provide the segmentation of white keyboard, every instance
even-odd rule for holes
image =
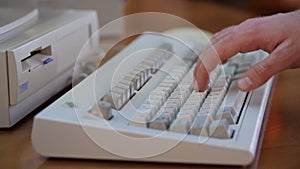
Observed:
[[[210,86],[205,92],[197,92],[193,90],[193,69],[206,41],[197,37],[179,40],[173,37],[156,33],[146,33],[140,36],[100,68],[36,116],[34,120],[32,134],[32,143],[37,152],[44,156],[53,157],[116,160],[160,162],[234,165],[247,165],[252,162],[258,149],[266,119],[268,101],[270,100],[273,78],[256,90],[249,92],[243,92],[238,89],[236,79],[251,66],[265,57],[266,53],[259,51],[236,55],[224,65],[219,65],[210,75]]]

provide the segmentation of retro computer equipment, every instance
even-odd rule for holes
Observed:
[[[96,40],[88,41],[89,37],[98,29],[98,21],[96,12],[93,11],[42,9],[0,8],[0,89],[1,98],[0,103],[0,128],[11,127],[22,118],[55,94],[71,83],[74,65],[78,55],[82,47],[85,43],[90,43],[91,47],[99,45]]]
[[[184,32],[192,36],[170,32],[166,34],[156,33],[144,33],[88,77],[48,107],[34,117],[32,136],[32,143],[36,151],[42,155],[52,157],[136,161],[230,165],[247,165],[251,163],[259,150],[268,113],[268,103],[271,98],[271,91],[274,78],[270,79],[266,84],[250,92],[241,92],[237,86],[237,79],[252,65],[265,58],[267,54],[262,51],[257,51],[236,55],[224,65],[220,65],[210,73],[210,86],[205,92],[198,92],[193,89],[193,71],[198,57],[208,40],[200,33],[191,34],[192,30],[187,28]]]

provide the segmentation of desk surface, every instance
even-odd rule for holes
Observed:
[[[290,70],[280,73],[278,76],[269,117],[260,155],[256,160],[258,168],[269,169],[277,168],[278,169],[300,168],[300,123],[298,122],[300,119],[300,69],[296,70]],[[30,140],[32,122],[33,116],[40,110],[36,110],[11,129],[0,129],[0,153],[1,151],[0,164],[1,168],[13,169],[16,168],[34,168],[50,169],[55,168],[68,169],[87,168],[87,169],[102,168],[179,168],[183,169],[188,168],[233,168],[231,167],[194,165],[188,165],[148,163],[121,162],[109,161],[83,160],[57,159],[48,159],[37,154],[33,149]],[[224,27],[232,24],[236,24],[245,19],[253,15],[242,11],[218,5],[190,0],[186,1],[172,0],[172,4],[177,7],[169,7],[164,9],[164,5],[166,6],[170,0],[156,0],[151,3],[147,1],[135,1],[135,5],[129,0],[126,7],[126,13],[130,13],[153,10],[169,12],[183,17],[189,20],[196,25],[213,32],[217,31]],[[207,15],[202,12],[211,10],[217,11]],[[251,168],[256,168],[254,164]],[[186,8],[190,9],[187,12]]]

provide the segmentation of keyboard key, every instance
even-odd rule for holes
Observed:
[[[193,113],[194,116],[198,111],[199,109],[199,106],[198,105],[190,104],[185,103],[181,108],[180,111],[189,111]]]
[[[176,118],[179,119],[187,119],[189,123],[190,126],[192,122],[193,122],[195,114],[194,113],[194,112],[188,110],[186,111],[179,111],[179,113],[178,113]]]
[[[237,81],[233,81],[231,84],[226,96],[224,99],[223,106],[226,110],[231,112],[234,115],[239,116],[240,113],[242,109],[243,104],[246,98],[247,92],[240,91],[237,85]]]
[[[169,95],[166,91],[163,91],[155,89],[151,92],[151,94],[149,95],[158,96],[162,97],[163,100],[166,100]]]
[[[217,112],[216,117],[218,119],[226,119],[229,124],[234,124],[236,122],[237,118],[238,117],[230,112],[232,111],[227,111],[226,109],[222,110],[222,108]]]
[[[169,96],[170,94],[172,91],[173,90],[169,87],[166,87],[158,86],[155,90],[161,91],[167,93]]]
[[[159,84],[158,87],[159,88],[164,88],[169,91],[166,93],[170,94],[172,90],[173,91],[174,90],[177,84],[176,83],[174,84],[163,82]]]
[[[146,102],[142,104],[139,108],[137,112],[143,113],[147,113],[149,114],[149,118],[152,118],[156,113],[158,109],[158,108],[159,107],[154,104],[152,104],[147,101],[144,101]]]
[[[98,101],[93,107],[91,111],[91,113],[99,117],[103,118],[107,120],[109,120],[113,117],[112,112],[112,105],[110,103],[102,101]]]
[[[136,67],[136,70],[143,72],[145,80],[145,81],[149,79],[150,77],[150,71],[151,73],[150,69],[151,68],[149,68],[145,65],[141,65],[143,64],[139,65]]]
[[[189,129],[189,120],[185,119],[177,119],[174,121],[173,122],[170,127],[170,131],[182,133],[188,133]]]
[[[191,127],[190,133],[193,135],[209,136],[208,128],[210,123],[210,120],[205,116],[197,116],[194,121]]]
[[[141,86],[141,84],[140,77],[134,74],[130,73],[128,74],[123,78],[126,80],[131,81],[131,83],[132,83],[135,90],[138,90]]]
[[[132,96],[132,92],[130,86],[120,83],[116,84],[113,88],[117,88],[123,90],[124,91],[123,93],[125,97],[124,103],[125,101],[126,103],[131,96]]]
[[[209,127],[209,132],[210,136],[218,138],[230,138],[232,135],[233,131],[229,126],[229,124],[226,119],[221,119],[223,120],[217,120],[213,121]]]
[[[108,92],[103,98],[102,100],[111,104],[113,108],[119,110],[123,105],[122,97],[124,97],[120,94],[111,92]]]
[[[233,76],[235,74],[236,66],[234,65],[228,66],[230,65],[226,66],[224,69],[225,73],[225,75],[228,75]]]
[[[155,95],[151,93],[150,94],[148,99],[151,104],[153,103],[154,104],[158,107],[159,107],[164,103],[165,99],[166,98],[162,95]]]
[[[158,113],[157,111],[157,116],[163,116],[168,117],[168,119],[170,122],[174,120],[175,118],[175,114],[176,116],[177,112],[176,108],[172,107],[161,107],[160,111]]]
[[[165,103],[166,106],[173,106],[177,109],[179,109],[181,107],[181,103],[180,99],[168,99]]]
[[[135,68],[132,72],[133,73],[139,76],[140,76],[140,82],[142,87],[143,85],[147,80],[147,76],[148,77],[146,73],[147,72],[142,69]]]
[[[127,89],[125,89],[117,87],[114,86],[111,90],[112,93],[117,94],[121,96],[122,104],[126,102],[127,101],[127,97],[128,93]]]
[[[118,83],[125,85],[129,88],[130,95],[131,97],[134,93],[134,89],[132,81],[124,79],[123,79]]]
[[[215,115],[212,111],[208,110],[206,110],[200,109],[200,110],[196,115],[196,117],[204,117],[209,120],[210,120],[210,122],[216,119]]]
[[[168,116],[163,114],[163,115],[160,116],[151,122],[150,123],[150,128],[162,130],[167,130],[170,124],[170,121]]]
[[[154,73],[152,74],[156,73],[156,72],[158,68],[156,65],[156,62],[154,60],[150,60],[146,59],[142,61],[142,64],[150,68],[151,73]]]
[[[138,81],[139,81],[139,84],[141,85],[137,86],[136,90],[139,90],[140,87],[143,86],[144,82],[145,84],[145,77],[144,72],[140,71],[136,69],[135,69],[128,74],[132,76]]]
[[[135,113],[131,119],[130,124],[131,125],[133,126],[147,128],[148,126],[149,118],[149,114],[145,113]]]

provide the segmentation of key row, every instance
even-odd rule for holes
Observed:
[[[111,88],[111,90],[101,99],[106,102],[111,103],[113,108],[118,110],[124,106],[135,93],[135,91],[140,90],[141,87],[151,78],[151,74],[153,74],[168,60],[169,60],[172,55],[171,51],[172,46],[169,44],[163,44],[158,48],[153,51],[137,66],[130,72],[126,74],[124,78]]]
[[[185,92],[187,92],[187,90],[182,90],[177,85],[186,73],[188,69],[186,66],[176,66],[158,85],[150,94],[148,99],[145,100],[143,104],[139,107],[133,116],[131,120],[131,125],[143,127],[148,127],[148,123],[153,119],[155,119],[154,117],[160,109],[166,109],[171,108],[175,110],[179,108],[181,106],[181,102],[183,102],[183,100],[177,99],[177,97],[176,96],[181,94]],[[171,119],[172,115],[169,114]],[[190,88],[188,90],[191,90],[191,86]]]

